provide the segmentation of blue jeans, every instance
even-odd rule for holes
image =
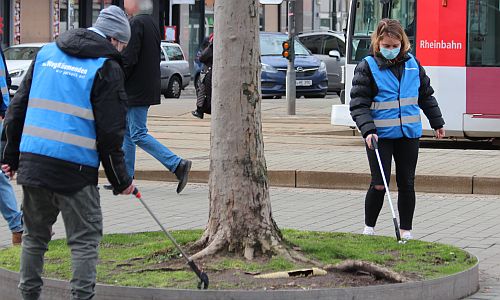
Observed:
[[[148,134],[148,129],[146,125],[149,106],[134,106],[132,107],[128,107],[126,133],[124,137],[123,149],[125,157],[125,162],[128,173],[130,177],[134,177],[135,159],[135,149],[136,145],[141,148],[156,159],[172,172],[174,172],[182,159],[176,155],[166,147],[157,141],[155,138]]]
[[[8,178],[4,173],[0,171],[0,211],[6,221],[8,222],[9,228],[12,232],[19,232],[23,230],[22,219],[22,212],[18,209],[16,199],[15,193],[10,182]],[[3,128],[3,120],[0,123],[0,136]]]

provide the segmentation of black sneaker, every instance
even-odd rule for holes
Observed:
[[[201,113],[196,110],[191,112],[193,116],[197,117],[195,118],[203,119],[204,116],[203,113]]]
[[[179,194],[183,190],[186,185],[188,181],[188,176],[191,168],[192,162],[189,160],[185,160],[183,158],[177,167],[174,173],[179,181],[176,191]]]
[[[113,190],[113,186],[110,184],[104,184],[103,187],[105,190]]]

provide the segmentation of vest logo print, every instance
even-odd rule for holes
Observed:
[[[62,75],[64,75],[76,77],[81,78],[85,78],[88,72],[88,69],[82,67],[78,67],[66,64],[62,62],[54,62],[50,60],[47,61],[42,63],[42,67],[46,67],[54,69],[57,73],[62,73]]]

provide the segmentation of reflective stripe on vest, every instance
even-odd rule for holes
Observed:
[[[106,60],[105,58],[85,59],[73,57],[66,54],[57,47],[54,42],[45,46],[38,52],[33,72],[33,76],[25,122],[20,148],[21,152],[27,152],[51,157],[83,165],[97,168],[99,164],[99,158],[96,145],[96,134],[93,110],[90,98],[93,83],[97,72],[102,66]]]
[[[369,56],[365,58],[368,63],[378,89],[378,93],[375,97],[371,107],[371,112],[379,137],[393,139],[405,137],[412,138],[419,138],[422,133],[422,127],[420,115],[420,109],[418,105],[418,92],[420,85],[419,68],[418,64],[413,56],[409,53],[410,59],[405,62],[404,70],[400,82],[396,77],[388,68],[381,70],[373,57]]]
[[[3,103],[5,107],[8,107],[10,100],[9,92],[7,84],[6,71],[5,73],[6,67],[6,65],[2,58],[1,54],[0,56],[0,89]]]

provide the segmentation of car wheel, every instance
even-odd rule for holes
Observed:
[[[181,81],[179,77],[177,76],[172,76],[169,83],[166,93],[165,97],[168,98],[179,98],[181,94]]]

